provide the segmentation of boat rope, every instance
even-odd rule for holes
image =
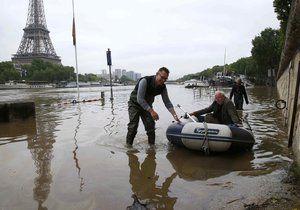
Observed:
[[[204,135],[204,139],[201,147],[206,155],[209,155],[210,151],[209,146],[208,129],[207,123],[204,121],[203,123],[205,131]]]

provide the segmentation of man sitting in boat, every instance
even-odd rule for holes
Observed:
[[[230,99],[225,96],[224,92],[220,91],[216,91],[215,94],[215,99],[213,103],[208,107],[191,113],[189,114],[196,116],[199,120],[200,121],[204,121],[202,120],[201,119],[201,115],[206,114],[205,118],[205,122],[210,123],[224,124],[228,125],[233,124],[240,127],[242,124],[241,120],[238,115],[237,111],[233,103]]]

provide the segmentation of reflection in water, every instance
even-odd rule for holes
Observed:
[[[101,101],[100,99],[101,103],[102,108],[104,108],[105,103],[105,99],[104,97]]]
[[[251,161],[255,158],[251,152],[244,153],[230,154],[218,154],[215,156],[212,155],[208,156],[202,154],[196,151],[192,151],[184,148],[176,147],[172,147],[169,152],[166,156],[177,173],[179,177],[187,181],[204,180],[204,181],[211,178],[218,177],[225,175],[233,171],[248,171],[252,169]]]
[[[0,123],[0,145],[3,145],[11,143],[15,143],[23,141],[27,141],[28,138],[34,138],[36,134],[36,122],[35,118],[29,118],[25,120],[17,120],[7,123]]]
[[[137,198],[146,201],[152,205],[155,205],[155,209],[173,209],[175,202],[176,204],[177,197],[169,197],[168,192],[169,192],[169,188],[173,180],[177,174],[173,173],[170,177],[166,178],[162,185],[160,186],[156,183],[160,177],[154,173],[156,173],[155,149],[151,149],[147,151],[147,155],[143,163],[140,165],[138,158],[135,154],[128,152],[127,153],[129,161],[130,173],[129,181],[132,186],[132,192],[134,193],[133,197],[137,196]]]
[[[254,163],[256,167],[266,171],[267,172],[266,168],[271,171],[285,166],[291,162],[291,156],[287,146],[287,142],[286,127],[284,127],[284,122],[280,110],[275,108],[275,102],[277,99],[277,93],[275,89],[268,87],[257,87],[248,92],[251,99],[254,104],[252,105],[252,109],[248,111],[249,115],[248,119],[253,131],[256,140],[256,144],[253,149],[255,156]]]
[[[74,158],[76,168],[78,172],[77,175],[78,173],[78,177],[80,180],[80,188],[79,188],[81,192],[83,189],[84,183],[83,178],[80,174],[81,170],[79,163],[79,161],[77,157],[77,152],[78,148],[77,141],[77,136],[79,128],[81,124],[81,117],[82,113],[80,104],[78,104],[78,117],[77,121],[78,123],[76,127],[75,126],[74,139],[74,143],[75,147],[73,151],[73,160]]]
[[[43,206],[43,204],[47,198],[50,192],[50,186],[52,182],[51,168],[51,164],[53,144],[55,141],[53,135],[53,131],[56,126],[54,122],[50,120],[45,123],[40,120],[33,118],[23,121],[15,121],[10,123],[0,124],[1,133],[0,140],[4,144],[13,143],[23,141],[27,141],[28,145],[27,148],[29,149],[36,168],[37,177],[34,180],[33,197],[38,203],[38,210],[43,210],[48,208]]]
[[[114,130],[110,128],[113,128],[115,125],[114,126],[115,120],[114,106],[114,102],[111,98],[110,103],[111,101],[111,118],[108,124],[107,123],[104,127],[105,132],[109,134],[109,136],[112,135],[113,131]]]
[[[55,121],[51,121],[48,117],[47,123],[40,121],[42,120],[37,120],[37,136],[34,138],[28,138],[28,148],[32,155],[36,169],[37,176],[34,180],[35,186],[33,190],[33,197],[38,203],[38,209],[41,210],[47,209],[47,207],[44,207],[43,204],[47,199],[50,192],[50,186],[52,182],[51,167],[51,159],[53,158],[52,153],[53,145],[55,141],[53,135],[56,125]]]

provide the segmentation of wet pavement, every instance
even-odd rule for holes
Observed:
[[[101,91],[105,91],[105,100],[74,104],[68,103],[77,97],[76,89],[20,90],[0,90],[0,101],[10,101],[27,100],[34,101],[36,105],[36,119],[0,124],[0,209],[39,209],[156,209],[281,209],[285,207],[289,209],[300,207],[298,186],[290,172],[293,161],[293,156],[287,146],[287,138],[284,118],[274,105],[277,98],[276,91],[265,87],[247,89],[250,105],[244,105],[244,113],[247,117],[255,135],[256,142],[252,151],[234,154],[212,154],[208,156],[200,152],[192,151],[169,144],[165,134],[166,129],[173,119],[164,106],[161,98],[157,96],[154,106],[160,116],[160,120],[156,123],[156,146],[150,147],[147,142],[147,137],[141,122],[132,148],[125,147],[125,139],[128,120],[127,103],[132,86],[114,87],[114,101],[109,100],[111,91],[108,87],[86,88],[80,89],[81,100],[100,99]],[[182,86],[168,85],[169,96],[174,105],[179,104],[187,111],[194,111],[210,104],[213,99],[213,89],[186,89]],[[223,89],[228,96],[231,89]],[[183,114],[181,110],[176,109],[178,115]]]

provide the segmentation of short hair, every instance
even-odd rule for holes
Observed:
[[[241,78],[237,78],[236,81],[236,83],[241,83],[242,82]]]
[[[161,67],[158,71],[159,72],[165,71],[168,75],[169,74],[169,70],[165,67]]]
[[[223,96],[225,96],[225,93],[222,91],[219,90],[215,92],[215,97],[218,93],[219,94]]]

